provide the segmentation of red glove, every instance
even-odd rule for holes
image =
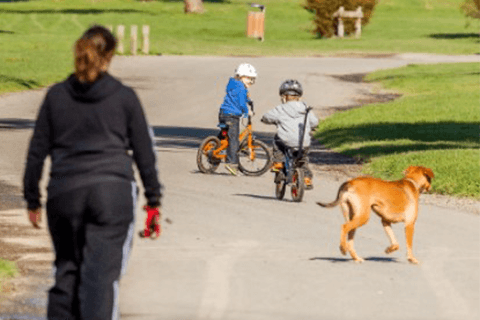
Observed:
[[[158,208],[154,207],[144,206],[144,210],[147,212],[147,216],[145,224],[144,235],[146,237],[150,237],[151,233],[150,227],[153,223],[154,227],[154,231],[157,237],[159,237],[161,232],[160,221],[160,212]]]

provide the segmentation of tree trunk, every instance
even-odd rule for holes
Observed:
[[[185,6],[185,13],[204,13],[203,2],[202,0],[184,0]]]

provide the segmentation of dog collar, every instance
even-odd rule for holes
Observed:
[[[409,181],[414,185],[417,190],[420,190],[420,187],[417,182],[410,178],[406,178],[404,179]]]

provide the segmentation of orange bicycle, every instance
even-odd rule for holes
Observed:
[[[272,166],[272,155],[267,145],[260,140],[256,140],[253,134],[251,116],[249,115],[245,129],[240,133],[239,138],[240,144],[237,152],[239,161],[238,168],[243,174],[251,176],[259,176],[266,172]],[[228,126],[222,123],[217,126],[221,129],[219,136],[210,136],[204,139],[199,148],[197,154],[197,165],[200,171],[204,173],[212,173],[216,171],[222,160],[226,160],[226,150],[229,144],[228,135]]]

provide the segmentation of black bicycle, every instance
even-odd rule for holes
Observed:
[[[306,188],[305,183],[306,161],[303,156],[305,151],[303,148],[303,142],[305,135],[305,131],[308,114],[311,111],[312,107],[307,107],[303,126],[304,130],[299,148],[295,148],[287,147],[284,153],[284,159],[283,168],[276,172],[274,177],[275,187],[275,194],[277,199],[282,200],[285,195],[287,186],[291,185],[291,194],[293,202],[301,202],[303,198]]]

